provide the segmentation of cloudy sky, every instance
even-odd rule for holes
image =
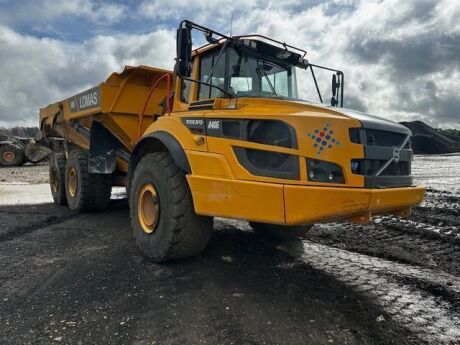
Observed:
[[[436,127],[460,127],[460,0],[361,0],[333,0],[321,1],[313,0],[253,1],[233,0],[207,1],[169,0],[165,1],[103,0],[0,0],[0,126],[37,125],[38,108],[69,96],[104,80],[112,71],[121,71],[124,65],[145,64],[165,68],[172,68],[175,51],[175,29],[180,19],[189,19],[226,33],[230,31],[230,19],[233,13],[233,34],[260,33],[307,49],[309,61],[342,69],[346,75],[345,106],[400,121],[420,119]]]

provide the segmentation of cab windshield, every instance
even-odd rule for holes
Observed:
[[[199,85],[199,100],[225,96],[219,88],[225,91],[232,96],[239,97],[279,97],[298,98],[297,84],[296,79],[296,68],[292,65],[274,57],[264,56],[233,47],[229,47],[222,51],[218,49],[201,57],[200,72],[200,80],[218,87],[217,88],[202,84]]]

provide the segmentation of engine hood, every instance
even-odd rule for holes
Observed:
[[[282,99],[251,98],[241,99],[240,104],[244,104],[250,107],[243,107],[239,110],[243,113],[247,110],[249,115],[251,113],[256,113],[276,115],[282,114],[298,116],[339,116],[359,121],[363,128],[393,132],[411,135],[411,131],[406,127],[398,123],[381,117],[375,116],[354,110],[329,106],[319,103],[302,100]]]
[[[379,117],[356,111],[343,108],[337,111],[348,117],[356,119],[361,122],[363,128],[366,128],[394,132],[403,133],[408,135],[412,134],[410,130],[406,127],[398,123]]]
[[[396,132],[411,135],[411,131],[406,127],[396,122],[379,117],[354,110],[323,105],[324,104],[313,104],[309,102],[302,102],[302,103],[315,106],[319,108],[326,109],[345,116],[349,118],[357,119],[361,123],[363,128],[373,129],[385,131]]]

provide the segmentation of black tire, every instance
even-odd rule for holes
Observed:
[[[145,155],[135,169],[131,183],[129,203],[130,207],[130,214],[132,231],[137,244],[141,251],[155,262],[161,262],[171,259],[177,259],[195,256],[205,248],[212,234],[212,218],[200,216],[195,214],[191,193],[185,176],[167,152],[158,152]],[[153,186],[156,193],[157,211],[156,221],[151,233],[144,231],[138,214],[141,210],[139,201],[140,193],[146,185]]]
[[[68,205],[71,210],[84,211],[101,210],[105,209],[109,206],[111,193],[111,174],[90,174],[88,171],[88,152],[81,150],[70,151],[66,164],[65,173],[65,185],[66,197]],[[76,188],[72,190],[71,186],[72,180],[76,182]]]
[[[300,237],[305,237],[306,233],[310,230],[313,224],[290,226],[278,225],[274,224],[270,224],[255,222],[248,222],[253,229],[257,236],[264,237],[276,241],[286,241],[294,239]]]
[[[19,166],[23,164],[24,164],[25,160],[24,151],[12,145],[4,144],[6,145],[0,145],[0,166]]]
[[[49,157],[49,180],[51,192],[53,199],[55,204],[62,205],[67,205],[66,193],[65,188],[65,169],[66,163],[65,154],[62,152],[53,152]]]

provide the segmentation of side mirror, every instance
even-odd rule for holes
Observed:
[[[177,31],[176,54],[177,55],[176,59],[175,72],[181,76],[186,77],[190,77],[192,69],[192,45],[191,28],[184,28],[180,27]]]
[[[331,106],[337,106],[338,104],[338,91],[341,85],[340,81],[337,80],[337,75],[335,74],[333,74],[332,79],[332,91]]]

